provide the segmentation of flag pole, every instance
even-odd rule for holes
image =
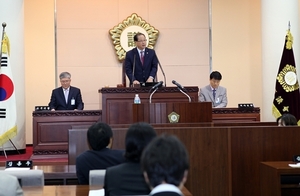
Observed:
[[[2,55],[2,48],[4,36],[6,24],[7,23],[3,22],[2,25],[3,28],[1,41],[0,54],[0,63],[1,65]]]
[[[290,22],[289,20],[288,26],[288,30],[290,30],[291,24],[290,26]]]

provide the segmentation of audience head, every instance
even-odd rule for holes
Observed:
[[[87,137],[89,145],[92,150],[98,151],[103,149],[107,147],[111,147],[113,134],[112,130],[110,126],[104,123],[98,122],[89,127],[88,131],[87,132]]]
[[[141,155],[144,149],[152,139],[156,137],[156,133],[152,126],[146,123],[137,123],[132,125],[131,125],[127,131],[125,138],[125,144],[126,148],[125,153],[125,158],[130,161],[137,162],[141,161],[140,160]]]
[[[222,78],[222,77],[221,73],[217,71],[213,71],[212,73],[211,71],[210,78],[210,83],[211,87],[215,89],[218,88],[219,85]]]
[[[277,119],[277,122],[278,126],[297,126],[297,120],[294,115],[287,113],[285,114],[284,114],[280,117]]]
[[[165,183],[172,184],[180,188],[182,188],[186,180],[187,174],[189,167],[189,159],[187,151],[185,147],[182,143],[176,136],[170,135],[162,135],[154,139],[145,149],[142,156],[141,160],[141,164],[144,174],[146,180],[152,188],[156,187],[160,184]]]
[[[61,86],[66,89],[69,88],[71,81],[71,74],[68,72],[63,72],[59,75],[60,83],[61,81]]]
[[[138,32],[138,33],[134,35],[134,41],[136,45],[139,50],[144,50],[144,49],[147,45],[147,41],[146,36],[142,33]]]

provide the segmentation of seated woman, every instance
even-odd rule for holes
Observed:
[[[277,118],[277,122],[278,126],[297,126],[297,120],[294,115],[287,113],[285,115],[284,113],[281,117]]]
[[[152,139],[156,137],[156,133],[154,129],[149,124],[145,123],[138,123],[131,125],[126,134],[125,139],[125,157],[127,161],[119,165],[107,168],[104,182],[105,196],[120,195],[147,195],[150,193],[150,189],[144,178],[140,163],[141,156],[144,149]]]

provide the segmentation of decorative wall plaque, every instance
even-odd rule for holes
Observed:
[[[135,46],[134,40],[133,38],[135,34],[139,32],[145,34],[147,41],[147,47],[153,49],[159,34],[159,31],[152,26],[135,13],[133,13],[133,14],[111,29],[109,30],[118,59],[121,61],[125,59],[126,52],[134,48]]]
[[[180,115],[175,112],[171,112],[168,116],[169,122],[172,123],[178,123],[179,121]]]

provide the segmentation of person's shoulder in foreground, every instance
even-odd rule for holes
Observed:
[[[150,194],[152,196],[178,196],[183,195],[181,191],[187,178],[189,166],[189,159],[187,151],[185,147],[177,137],[172,135],[161,135],[153,140],[145,149],[142,156],[141,160],[141,164],[144,176],[149,185],[152,190]]]
[[[212,71],[209,78],[210,79],[209,82],[210,84],[204,87],[200,88],[199,97],[199,102],[212,102],[212,107],[218,108],[225,107],[226,107],[228,102],[227,97],[227,89],[224,87],[220,86],[220,81],[222,80],[222,76],[220,72],[216,71]]]
[[[17,178],[18,177],[13,176],[9,174],[5,174],[3,171],[0,176],[0,196],[23,196],[23,191],[21,187]]]
[[[80,184],[89,184],[89,171],[95,169],[105,169],[112,166],[117,165],[125,161],[124,154],[124,150],[113,150],[111,149],[113,141],[113,133],[110,126],[104,123],[98,122],[89,127],[87,133],[87,137],[88,143],[90,150],[87,151],[79,155],[76,159],[76,171],[78,179]]]
[[[150,193],[150,189],[145,181],[140,165],[140,158],[142,153],[144,149],[152,139],[156,137],[156,133],[152,126],[146,123],[137,123],[130,126],[126,133],[125,140],[125,154],[126,162],[116,166],[108,168],[106,171],[104,186],[105,191],[105,195],[146,195]]]

